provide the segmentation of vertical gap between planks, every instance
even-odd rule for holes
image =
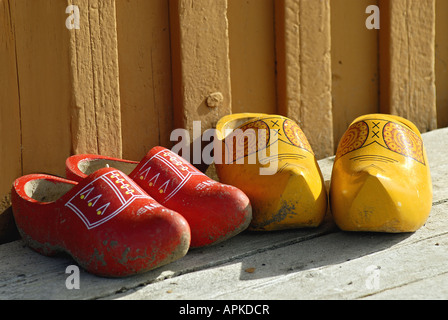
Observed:
[[[436,85],[437,105],[438,127],[448,127],[448,31],[448,0],[436,0],[436,46],[435,50],[436,56],[435,66],[436,70]]]
[[[423,0],[419,1],[405,0],[379,0],[382,16],[380,34],[380,42],[381,52],[380,59],[381,77],[380,91],[381,111],[405,117],[416,124],[420,131],[424,132],[435,129],[437,124],[435,73],[435,0]]]
[[[331,50],[330,1],[294,0],[276,1],[277,63],[278,109],[280,113],[296,121],[301,126],[309,141],[318,159],[334,155],[332,106],[331,99]]]

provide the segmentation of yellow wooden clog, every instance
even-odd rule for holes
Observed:
[[[326,212],[327,204],[327,196],[322,175],[312,150],[303,132],[295,122],[283,116],[254,113],[241,113],[223,117],[217,124],[217,137],[222,149],[222,161],[216,161],[216,155],[221,153],[215,151],[215,164],[218,176],[221,182],[235,186],[243,191],[250,199],[253,211],[253,218],[248,230],[267,231],[318,226],[322,221]]]
[[[330,195],[331,210],[336,223],[344,231],[364,231],[397,233],[402,232],[413,232],[420,228],[427,221],[432,205],[432,185],[428,161],[420,132],[414,124],[407,120],[397,116],[378,114],[373,114],[360,117],[353,121],[339,143],[331,178]]]

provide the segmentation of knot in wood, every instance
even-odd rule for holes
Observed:
[[[207,97],[206,102],[207,106],[211,108],[219,107],[223,105],[222,104],[224,100],[222,93],[218,92],[214,92],[216,93],[212,93]]]

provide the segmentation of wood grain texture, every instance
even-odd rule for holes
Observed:
[[[230,80],[229,49],[227,10],[227,0],[170,0],[171,42],[172,53],[173,83],[174,123],[176,128],[185,128],[192,131],[194,121],[201,121],[202,130],[214,127],[221,117],[230,113],[232,109],[231,105],[232,101]],[[212,94],[218,92],[222,94],[222,101],[218,107],[209,108],[206,103],[208,97]]]
[[[448,1],[444,0],[436,0],[436,27],[435,50],[435,63],[436,81],[437,109],[438,127],[448,127],[448,31]]]
[[[289,117],[298,122],[306,135],[318,159],[334,154],[331,91],[331,58],[330,1],[294,0],[280,0],[275,2],[276,17],[277,65],[277,88],[279,113]]]
[[[447,292],[442,283],[424,292],[413,291],[411,286],[418,282],[440,277],[446,282],[448,268],[444,262],[448,249],[446,245],[448,241],[446,224],[442,222],[443,210],[448,209],[446,204],[434,208],[433,218],[427,227],[414,234],[378,234],[374,236],[364,233],[355,234],[336,232],[241,258],[237,262],[225,264],[217,268],[211,268],[182,275],[174,279],[156,283],[118,297],[125,299],[189,299],[192,295],[197,299],[249,300],[258,299],[265,300],[274,299],[297,300],[310,299],[315,300],[338,299],[380,299],[386,291],[390,299],[405,299],[418,294],[426,299],[437,297],[446,297]],[[379,279],[376,288],[372,282],[373,270],[379,270]],[[433,267],[429,267],[428,261],[432,261]],[[398,293],[392,294],[398,288]],[[175,286],[168,285],[174,282]]]
[[[22,159],[23,173],[47,172],[54,174],[63,175],[65,171],[65,160],[71,151],[70,110],[71,95],[70,80],[69,35],[65,26],[66,15],[65,11],[66,5],[65,1],[49,0],[37,0],[35,1],[14,1],[10,2],[11,15],[13,20],[15,35],[19,97],[21,115]]]
[[[382,18],[382,23],[380,31],[380,46],[381,50],[380,59],[381,76],[380,85],[381,96],[380,101],[382,112],[395,114],[406,118],[414,122],[421,132],[425,132],[437,128],[437,122],[435,76],[435,0],[424,0],[420,1],[410,0],[379,0]]]
[[[1,70],[0,75],[0,174],[2,182],[0,185],[0,202],[10,191],[12,181],[22,174],[21,136],[20,109],[16,53],[14,27],[11,15],[10,4],[10,0],[0,0],[0,66]],[[0,213],[5,208],[0,207]]]
[[[0,0],[0,177],[0,243],[9,239],[15,230],[13,216],[10,207],[10,192],[13,181],[21,175],[22,171],[21,136],[20,110],[15,39],[14,25],[11,15],[10,0]]]
[[[169,10],[168,0],[136,0],[130,1],[120,0],[116,2],[120,91],[123,158],[140,160],[153,146],[160,145],[170,148],[170,134],[173,128],[173,116],[170,37]]]
[[[333,130],[336,149],[340,139],[350,124],[356,117],[366,114],[379,112],[379,30],[374,29],[370,30],[365,27],[365,22],[369,15],[364,13],[369,5],[377,5],[378,1],[366,0],[331,0],[331,49],[332,71],[332,98]]]
[[[109,0],[68,0],[66,4],[77,5],[80,11],[80,29],[64,30],[69,36],[72,105],[71,112],[72,121],[71,125],[72,135],[73,153],[94,153],[117,157],[122,157],[122,145],[120,99],[117,41],[115,1]]]
[[[274,114],[277,112],[276,89],[276,63],[274,17],[274,0],[228,0],[229,35],[232,101],[232,113],[250,112]]]

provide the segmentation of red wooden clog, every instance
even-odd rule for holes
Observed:
[[[247,228],[252,218],[252,209],[248,197],[240,190],[232,186],[226,185],[212,180],[174,152],[162,147],[155,147],[139,162],[130,161],[97,155],[76,155],[67,159],[66,164],[67,177],[74,180],[81,180],[91,171],[107,165],[123,170],[152,197],[161,204],[182,214],[189,223],[191,231],[191,247],[200,247],[217,243],[236,235]]]
[[[78,183],[57,177],[41,174],[34,174],[23,176],[15,181],[12,190],[12,208],[17,227],[27,245],[39,253],[50,256],[64,251],[72,256],[77,263],[91,273],[102,276],[119,277],[140,273],[156,268],[183,257],[188,251],[191,236],[189,226],[185,219],[179,214],[162,206],[149,196],[125,174],[113,168],[99,169]]]

